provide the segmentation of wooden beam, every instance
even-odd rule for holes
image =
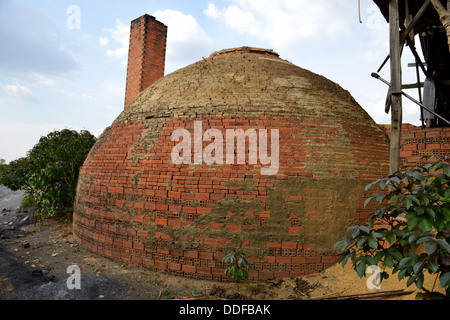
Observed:
[[[368,299],[385,297],[389,297],[403,295],[408,295],[413,293],[416,291],[404,291],[404,288],[399,290],[385,291],[369,293],[359,294],[348,295],[340,296],[341,295],[315,298],[309,299],[310,300],[355,300]]]
[[[416,59],[417,62],[419,67],[421,68],[423,73],[428,77],[429,75],[428,71],[425,67],[420,59],[420,57],[417,52],[414,45],[411,41],[412,40],[407,39],[408,45],[412,53]]]
[[[406,29],[402,34],[400,42],[400,45],[404,45],[403,44],[408,35],[417,23],[422,17],[431,1],[432,0],[426,0],[415,16],[408,25]],[[381,70],[390,58],[390,54],[389,53],[376,72],[380,72]]]
[[[402,84],[402,89],[413,89],[422,88],[424,85],[423,81],[418,83],[406,84]],[[419,100],[421,99],[419,96]]]
[[[403,43],[413,29],[416,24],[421,18],[425,12],[428,6],[431,2],[431,0],[426,0],[415,16],[408,25],[406,29],[402,34],[400,41],[401,44],[404,44]]]
[[[419,66],[419,63],[415,62],[417,63],[408,63],[407,66],[410,67],[414,67]],[[424,66],[427,66],[427,63],[426,62],[421,64]]]
[[[389,4],[389,23],[390,45],[390,56],[391,90],[391,123],[390,146],[390,173],[392,174],[400,170],[400,145],[402,121],[402,83],[401,58],[400,29],[398,0],[391,0]]]

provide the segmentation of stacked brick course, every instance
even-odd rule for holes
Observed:
[[[450,155],[450,128],[445,127],[431,128],[424,128],[408,124],[402,124],[400,159],[402,169],[407,169],[416,166],[420,166],[428,162],[437,160],[437,158],[432,156],[445,156]],[[390,134],[390,125],[382,125],[389,137]]]
[[[144,266],[153,265],[159,270],[186,277],[224,281],[231,280],[223,274],[226,267],[220,260],[230,249],[243,252],[252,266],[249,276],[252,281],[294,276],[318,272],[338,261],[339,257],[332,252],[333,245],[345,232],[352,220],[364,218],[373,208],[364,208],[364,185],[388,173],[389,149],[387,136],[348,93],[333,82],[281,59],[273,51],[245,47],[219,51],[209,57],[166,76],[142,92],[103,133],[91,151],[81,170],[74,210],[73,234],[81,245],[96,253],[121,261]],[[225,138],[227,129],[268,129],[279,129],[279,171],[274,175],[261,175],[262,163],[250,164],[247,157],[245,164],[174,164],[171,159],[172,148],[180,141],[171,141],[172,131],[185,128],[193,135],[195,121],[202,121],[203,132],[211,127],[220,130]],[[203,148],[212,143],[203,141]]]

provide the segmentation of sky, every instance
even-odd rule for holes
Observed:
[[[148,13],[168,26],[166,57],[166,74],[195,62],[221,49],[245,46],[273,49],[281,58],[332,80],[348,91],[376,122],[382,124],[390,124],[390,114],[386,114],[384,108],[388,86],[370,76],[371,72],[376,71],[388,54],[388,25],[372,0],[361,0],[361,8],[358,12],[358,0],[161,0],[95,1],[73,0],[0,0],[0,158],[8,162],[25,156],[41,137],[60,129],[88,130],[98,137],[123,110],[130,21]],[[403,122],[420,125],[419,106],[403,98]],[[416,70],[406,65],[415,61],[407,48],[403,52],[403,83],[416,83]],[[390,80],[388,63],[379,73],[385,80]],[[405,91],[417,99],[417,89]]]

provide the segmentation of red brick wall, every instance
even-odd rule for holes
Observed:
[[[156,267],[160,271],[191,278],[224,281],[231,279],[223,273],[226,267],[220,260],[229,248],[238,245],[244,250],[248,250],[247,258],[252,266],[249,276],[251,281],[297,276],[321,271],[337,262],[339,257],[330,250],[324,251],[316,250],[317,244],[347,229],[338,216],[348,214],[348,220],[364,218],[372,208],[364,208],[363,188],[365,184],[379,178],[382,170],[387,170],[388,146],[379,129],[350,123],[336,124],[335,128],[318,121],[267,117],[228,119],[217,117],[203,120],[204,130],[213,127],[223,131],[224,137],[226,128],[280,128],[280,167],[276,177],[261,176],[259,165],[173,165],[170,153],[176,142],[171,141],[171,133],[178,128],[193,130],[193,119],[166,119],[156,121],[150,125],[140,122],[114,125],[106,130],[100,139],[98,148],[92,150],[80,173],[74,219],[74,236],[81,245],[98,254],[131,264]],[[144,146],[142,138],[150,132],[158,132],[154,145]],[[233,180],[254,182],[254,188],[243,188],[225,183]],[[226,201],[234,201],[240,199],[239,205],[217,213]],[[308,235],[301,234],[309,228]],[[346,161],[337,160],[341,155]],[[332,240],[327,245],[332,247]]]
[[[130,39],[126,85],[125,102],[124,109],[129,105],[138,94],[164,75],[166,46],[167,31],[167,27],[153,17],[146,14],[132,21],[130,29]]]
[[[418,165],[419,166],[428,162],[426,157],[448,155],[450,154],[450,128],[425,128],[419,127],[409,124],[403,124],[402,128],[401,139],[400,161],[403,169],[411,168]],[[390,125],[382,125],[386,131],[388,137],[390,133]]]

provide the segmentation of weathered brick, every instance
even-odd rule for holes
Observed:
[[[333,253],[312,251],[315,242],[327,233],[334,236],[346,227],[339,222],[346,220],[328,215],[347,214],[358,219],[368,215],[370,208],[364,209],[362,198],[364,185],[380,177],[380,172],[388,172],[389,144],[383,132],[367,116],[346,92],[328,80],[283,61],[273,52],[261,49],[248,48],[221,51],[176,73],[163,78],[145,91],[126,109],[102,135],[81,169],[77,198],[74,205],[74,233],[82,246],[113,259],[146,265],[153,264],[160,270],[167,270],[227,280],[221,260],[229,248],[239,246],[262,255],[247,258],[255,267],[249,276],[256,281],[277,277],[292,276],[297,269],[299,273],[316,272],[337,261]],[[258,130],[266,129],[270,138],[272,129],[279,129],[279,165],[277,174],[268,176],[261,174],[262,163],[250,164],[246,155],[244,164],[221,164],[174,164],[171,159],[172,148],[179,142],[170,140],[175,129],[187,129],[193,138],[195,120],[202,120],[202,135],[209,129],[217,129],[226,137],[227,129]],[[147,41],[156,41],[155,34],[165,30],[144,29],[145,20],[138,20],[132,26],[130,34],[131,41],[127,77],[127,99],[132,96],[133,83],[144,82],[154,76],[138,72],[145,69],[152,73],[150,65],[135,65],[137,48]],[[436,148],[442,131],[425,134],[410,125],[402,139],[432,139],[407,146],[402,151],[408,166],[422,157],[417,152],[444,151],[449,147]],[[244,147],[235,145],[232,150],[236,155],[247,150],[252,143],[260,140],[248,140]],[[201,153],[211,142],[203,141]],[[154,43],[143,47],[146,51],[159,42]],[[268,156],[272,142],[268,138]],[[419,144],[433,149],[419,148]],[[156,28],[160,23],[150,23]]]

